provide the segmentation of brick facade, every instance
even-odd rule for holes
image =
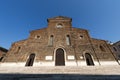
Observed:
[[[112,50],[114,54],[115,53],[117,59],[120,61],[120,41],[117,42],[111,45],[112,46]]]
[[[35,30],[34,30],[30,32],[30,36],[25,40],[23,40],[13,43],[6,57],[5,59],[4,57],[3,63],[22,63],[22,66],[25,66],[27,62],[29,63],[31,59],[34,62],[31,64],[34,66],[56,66],[55,61],[57,64],[56,60],[57,60],[56,58],[57,54],[58,54],[63,53],[62,57],[63,56],[65,64],[64,66],[73,66],[92,65],[111,65],[111,63],[116,64],[118,65],[117,61],[114,56],[114,55],[109,47],[109,44],[104,40],[102,40],[91,38],[87,30],[78,28],[73,28],[72,25],[72,19],[67,17],[59,16],[56,17],[47,19],[48,23],[48,27],[46,28]],[[57,52],[58,49],[62,51],[58,51],[58,53]],[[34,56],[31,55],[32,54],[34,54]],[[30,58],[30,54],[31,56],[31,58]],[[28,61],[29,58],[30,60]],[[60,63],[62,63],[61,61]]]

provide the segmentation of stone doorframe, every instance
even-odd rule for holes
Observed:
[[[95,62],[94,57],[90,54],[92,53],[88,51],[84,51],[83,56],[87,66],[90,66],[88,65],[87,64],[87,63],[85,55],[87,53],[89,53],[92,59],[94,65],[92,66],[95,66]]]
[[[56,53],[57,49],[61,48],[64,52],[64,57],[65,63],[64,67],[66,64],[66,53],[65,49],[61,47],[57,47],[56,49],[55,47],[54,54],[54,64],[56,67],[55,63],[56,59]]]

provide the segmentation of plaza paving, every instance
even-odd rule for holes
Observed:
[[[0,67],[0,80],[120,80],[120,66],[81,66],[77,67],[63,66],[58,66],[54,67]]]

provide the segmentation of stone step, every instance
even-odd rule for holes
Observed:
[[[86,66],[76,67],[62,66],[59,66],[55,67],[0,67],[0,80],[120,80],[120,66]]]
[[[0,73],[17,73],[21,74],[22,73],[27,74],[31,73],[32,74],[91,74],[95,75],[93,74],[99,74],[97,75],[101,74],[112,75],[110,74],[120,75],[120,66],[83,66],[79,67],[73,66],[75,67],[65,66],[50,67],[44,66],[46,67],[42,66],[44,67],[0,67]]]

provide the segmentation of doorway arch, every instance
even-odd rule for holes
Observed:
[[[30,54],[30,55],[27,61],[25,66],[33,66],[34,58],[35,58],[35,54],[34,53]]]
[[[64,50],[61,48],[59,48],[57,49],[55,55],[56,53],[55,58],[55,66],[65,66],[65,61]]]
[[[86,64],[89,66],[94,66],[94,63],[92,57],[89,53],[85,53]]]

